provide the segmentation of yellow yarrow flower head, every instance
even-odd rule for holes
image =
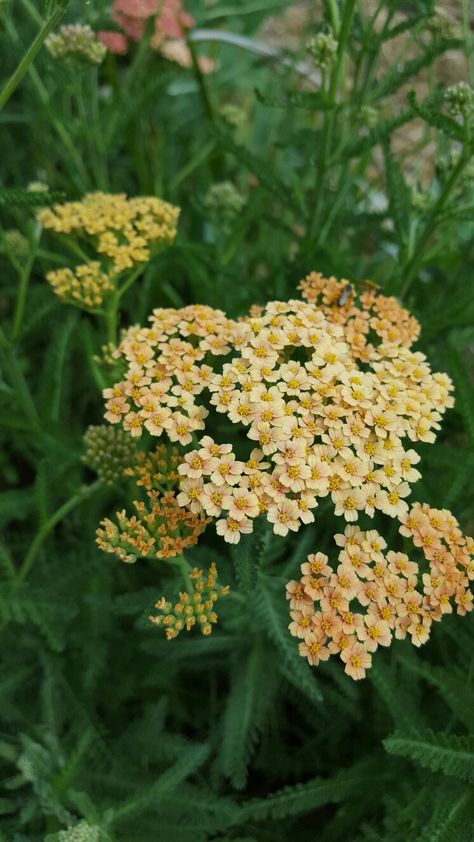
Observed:
[[[177,233],[178,208],[156,197],[139,197],[129,198],[124,194],[111,194],[97,192],[87,194],[79,201],[59,203],[50,208],[42,208],[37,216],[44,228],[61,235],[81,237],[80,250],[87,248],[92,253],[90,261],[73,268],[67,267],[48,273],[47,278],[57,295],[64,300],[89,309],[100,307],[104,299],[114,290],[116,277],[121,273],[146,263],[160,250],[170,245]]]
[[[61,299],[88,309],[93,309],[100,306],[104,298],[114,287],[112,277],[108,274],[101,271],[101,264],[97,261],[90,261],[89,263],[76,266],[74,270],[66,267],[48,272],[45,277],[55,292]]]

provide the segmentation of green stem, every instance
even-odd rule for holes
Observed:
[[[84,487],[58,509],[53,514],[42,526],[33,540],[29,548],[16,578],[15,587],[20,586],[29,574],[34,563],[38,551],[45,540],[57,524],[68,514],[85,500],[94,494],[102,486],[101,482],[98,480],[91,485]]]
[[[44,24],[23,57],[14,73],[4,87],[0,94],[0,111],[7,102],[14,92],[32,63],[41,47],[49,34],[63,16],[65,11],[65,6],[59,6]]]
[[[327,167],[328,155],[335,119],[334,108],[339,88],[342,69],[344,65],[345,52],[350,31],[355,5],[355,0],[346,0],[339,36],[336,64],[333,68],[328,96],[329,111],[325,113],[321,149],[317,171],[316,186],[316,196],[308,234],[308,238],[310,242],[315,238],[319,220],[319,212],[323,196],[323,186]]]
[[[71,137],[64,125],[52,112],[50,100],[48,92],[34,66],[30,65],[28,69],[28,74],[35,89],[39,99],[48,114],[48,117],[52,125],[62,142],[74,161],[74,166],[71,171],[72,173],[71,177],[75,184],[81,192],[85,192],[88,182],[88,176],[80,155],[77,150]],[[20,39],[14,27],[7,18],[6,27],[9,35],[15,44],[18,44]],[[74,174],[75,170],[81,175],[78,179]]]
[[[192,60],[193,68],[200,92],[204,110],[208,118],[211,122],[215,122],[215,117],[214,110],[206,81],[199,65],[198,56],[197,58],[195,47],[189,36],[189,32],[187,29],[186,34],[186,41]]]
[[[130,275],[121,287],[117,291],[118,302],[124,294],[143,272],[145,268],[145,264],[140,264]]]
[[[34,6],[29,0],[20,0],[20,1],[24,8],[30,15],[37,24],[41,26],[43,20],[40,14]]]
[[[105,313],[107,332],[107,339],[109,343],[116,344],[117,336],[118,308],[120,297],[116,289],[111,295],[107,303]]]
[[[341,24],[340,19],[339,9],[336,0],[328,0],[328,9],[332,27],[335,37],[337,38],[339,34]]]
[[[9,376],[14,389],[20,402],[23,407],[25,415],[31,425],[36,431],[40,431],[40,420],[28,386],[14,353],[1,327],[0,328],[0,359],[3,363],[5,371]]]
[[[185,557],[183,553],[173,558],[167,559],[168,562],[178,567],[181,571],[186,588],[189,594],[194,594],[194,589],[190,580],[189,575],[192,570],[192,566],[188,562]]]
[[[456,185],[471,157],[471,155],[461,154],[459,159],[456,165],[453,169],[427,219],[421,235],[416,244],[413,256],[406,266],[405,273],[405,279],[401,294],[402,299],[405,299],[412,284],[422,264],[426,247],[434,231],[437,222],[452,191]]]
[[[14,342],[20,334],[24,315],[28,288],[32,270],[36,257],[38,241],[41,233],[41,226],[37,224],[34,230],[34,236],[30,238],[30,247],[32,250],[25,265],[20,271],[19,285],[12,331],[12,336]]]

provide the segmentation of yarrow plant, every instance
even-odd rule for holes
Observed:
[[[223,312],[202,306],[153,311],[150,328],[132,327],[115,353],[128,367],[124,379],[106,391],[106,419],[138,439],[145,431],[153,436],[164,436],[184,447],[196,443],[177,467],[180,488],[175,502],[203,524],[214,521],[217,534],[233,545],[253,531],[255,518],[263,516],[276,534],[283,537],[314,521],[320,499],[330,497],[336,515],[352,525],[364,514],[372,518],[377,511],[404,522],[410,507],[406,500],[421,474],[416,466],[421,459],[412,445],[434,441],[444,410],[453,405],[451,380],[443,373],[432,373],[424,355],[410,349],[419,332],[419,324],[395,299],[381,295],[374,284],[366,283],[359,297],[351,284],[312,272],[300,285],[304,300],[277,301],[255,308],[241,321],[228,320]],[[361,602],[384,608],[393,583],[396,604],[413,585],[413,564],[406,559],[410,575],[407,588],[401,571],[394,585],[395,568],[402,556],[380,554],[387,544],[375,531],[364,533],[351,525],[341,541],[360,535],[359,579],[355,563],[332,575],[327,563],[306,594],[301,583],[293,585],[304,596],[292,597],[292,633],[300,633],[312,624],[313,601],[322,594],[322,610],[332,612],[337,641],[326,647],[327,634],[310,640],[315,649],[308,651],[307,634],[300,651],[314,663],[348,647],[337,643],[354,621],[355,660],[346,672],[359,679],[370,662],[366,622],[349,608],[349,602],[363,593]],[[218,443],[211,434],[220,413],[236,428],[239,456],[232,442]],[[398,636],[410,627],[417,642],[423,642],[432,619],[430,603],[416,625],[397,623]],[[469,609],[464,573],[453,586],[465,611]],[[370,581],[382,576],[379,586],[372,594]],[[347,584],[337,585],[339,572]],[[391,638],[383,625],[384,642]],[[122,535],[127,533],[125,521],[121,523]],[[310,574],[310,560],[302,572]]]
[[[66,267],[49,271],[45,277],[57,295],[64,301],[93,312],[102,312],[101,307],[105,302],[109,332],[108,341],[115,342],[117,309],[120,298],[142,272],[144,266],[161,250],[170,245],[176,235],[179,209],[156,197],[139,197],[129,198],[124,194],[111,194],[97,192],[86,194],[82,200],[57,204],[50,208],[44,208],[37,214],[43,228],[64,236],[64,244],[84,261],[71,268]]]

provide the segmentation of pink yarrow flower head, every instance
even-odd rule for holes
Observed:
[[[184,11],[180,0],[114,0],[111,15],[113,20],[120,26],[127,37],[131,40],[138,40],[143,37],[148,19],[156,15],[155,28],[155,34],[170,38],[179,38],[183,36],[185,29],[193,27],[195,22],[191,15]]]
[[[125,55],[128,51],[128,41],[124,34],[122,33],[111,30],[104,30],[97,33],[99,40],[107,49],[110,52],[117,55]]]

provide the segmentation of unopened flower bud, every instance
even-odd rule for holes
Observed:
[[[308,42],[307,48],[313,59],[315,66],[323,70],[328,69],[332,63],[336,54],[338,48],[338,44],[331,32],[326,33],[320,32]]]

